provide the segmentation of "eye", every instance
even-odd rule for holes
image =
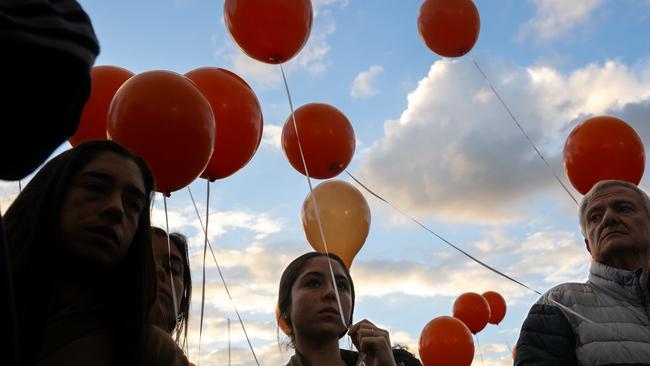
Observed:
[[[81,187],[87,191],[87,192],[94,193],[101,193],[105,191],[106,187],[103,183],[95,181],[88,181],[81,184]]]
[[[175,267],[171,269],[171,273],[176,276],[180,276],[181,274],[180,268]]]
[[[125,203],[131,210],[138,213],[142,210],[143,206],[143,204],[140,200],[134,199],[127,199]]]
[[[600,212],[594,212],[589,215],[588,220],[591,224],[592,223],[599,221],[601,217],[602,216]]]
[[[628,205],[621,205],[620,207],[619,205],[618,211],[622,213],[626,213],[633,212],[634,210],[632,206]]]
[[[179,268],[175,267],[171,267],[171,268],[167,265],[165,263],[164,268],[164,270],[168,273],[170,273],[175,276],[179,276],[181,273]]]
[[[306,282],[306,286],[312,288],[316,288],[320,286],[321,285],[321,281],[317,279],[311,279]]]
[[[349,288],[348,283],[345,281],[338,281],[337,284],[337,288],[340,290],[347,291]]]

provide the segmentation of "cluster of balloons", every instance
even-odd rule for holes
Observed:
[[[256,152],[262,138],[263,120],[260,105],[253,91],[244,80],[229,71],[213,67],[198,68],[183,75],[174,72],[162,70],[147,71],[134,76],[132,72],[119,67],[106,65],[94,67],[91,73],[92,87],[90,98],[83,111],[79,128],[69,142],[74,146],[86,140],[110,138],[122,144],[144,159],[152,170],[156,184],[156,190],[167,195],[186,186],[199,176],[211,181],[229,176],[247,164]]]
[[[311,103],[298,108],[286,121],[282,130],[282,146],[288,161],[299,173],[317,179],[330,179],[343,172],[350,162],[354,154],[356,141],[353,129],[347,117],[335,107],[321,103]],[[348,268],[365,242],[369,231],[371,216],[368,204],[361,192],[349,183],[339,180],[328,180],[315,187],[304,200],[301,217],[306,239],[316,251],[334,253],[341,257]]]
[[[419,354],[424,366],[469,366],[472,362],[475,350],[472,335],[477,333],[484,329],[487,324],[499,324],[505,316],[506,310],[506,304],[504,298],[498,293],[494,291],[488,291],[481,295],[473,292],[464,293],[457,298],[453,305],[453,317],[447,316],[437,317],[429,322],[422,331],[419,342]]]
[[[464,55],[472,49],[478,39],[480,28],[480,17],[476,7],[472,0],[425,0],[420,9],[418,20],[418,29],[421,37],[426,46],[441,57],[459,57]]]
[[[336,108],[330,105],[321,103],[311,103],[298,108],[286,121],[282,130],[282,146],[288,161],[299,173],[317,179],[330,179],[340,174],[349,164],[354,154],[356,143],[353,128],[346,116]],[[365,242],[369,231],[371,216],[368,204],[361,192],[349,183],[339,180],[328,180],[315,187],[304,200],[301,217],[306,239],[316,251],[334,253],[341,257],[348,267]]]
[[[609,179],[623,180],[637,185],[643,176],[645,165],[645,158],[644,147],[641,139],[634,129],[622,120],[609,116],[597,116],[584,121],[574,128],[567,139],[564,148],[564,165],[566,174],[575,189],[582,194],[586,194],[598,181]]]
[[[267,0],[260,2],[237,0],[226,0],[224,4],[225,23],[235,42],[245,54],[256,60],[270,64],[282,64],[296,55],[303,47],[309,38],[313,17],[311,0]],[[311,178],[330,179],[343,172],[350,162],[354,153],[356,141],[353,129],[347,117],[335,107],[324,103],[311,103],[299,107],[287,119],[282,129],[281,142],[287,160],[298,172]],[[368,234],[370,222],[370,210],[364,197],[357,189],[344,181],[334,180],[321,183],[305,199],[302,211],[302,222],[306,237],[315,250],[323,252],[328,251],[339,255],[349,268],[353,259],[363,245]]]
[[[476,334],[485,328],[488,323],[493,324],[499,324],[505,316],[506,310],[506,304],[504,298],[498,293],[493,291],[489,291],[482,294],[472,292],[468,292],[460,295],[455,301],[453,305],[453,316],[461,320],[469,329],[471,333]]]

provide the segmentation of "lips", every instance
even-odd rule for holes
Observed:
[[[89,231],[95,234],[105,237],[116,245],[119,245],[119,238],[116,232],[112,229],[108,227],[102,226],[96,226],[88,229],[88,232]]]
[[[333,307],[327,307],[317,312],[320,314],[332,314],[338,316],[339,314],[338,310]]]

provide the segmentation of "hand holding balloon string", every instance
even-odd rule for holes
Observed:
[[[348,328],[348,334],[351,338],[355,346],[360,351],[358,365],[379,366],[392,366],[396,365],[392,352],[389,334],[385,329],[381,329],[371,322],[366,319],[364,319]]]

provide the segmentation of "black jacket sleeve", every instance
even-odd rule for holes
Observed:
[[[520,336],[516,346],[515,366],[578,366],[575,353],[576,341],[570,324],[559,308],[549,305],[536,304],[531,309],[522,326]]]

